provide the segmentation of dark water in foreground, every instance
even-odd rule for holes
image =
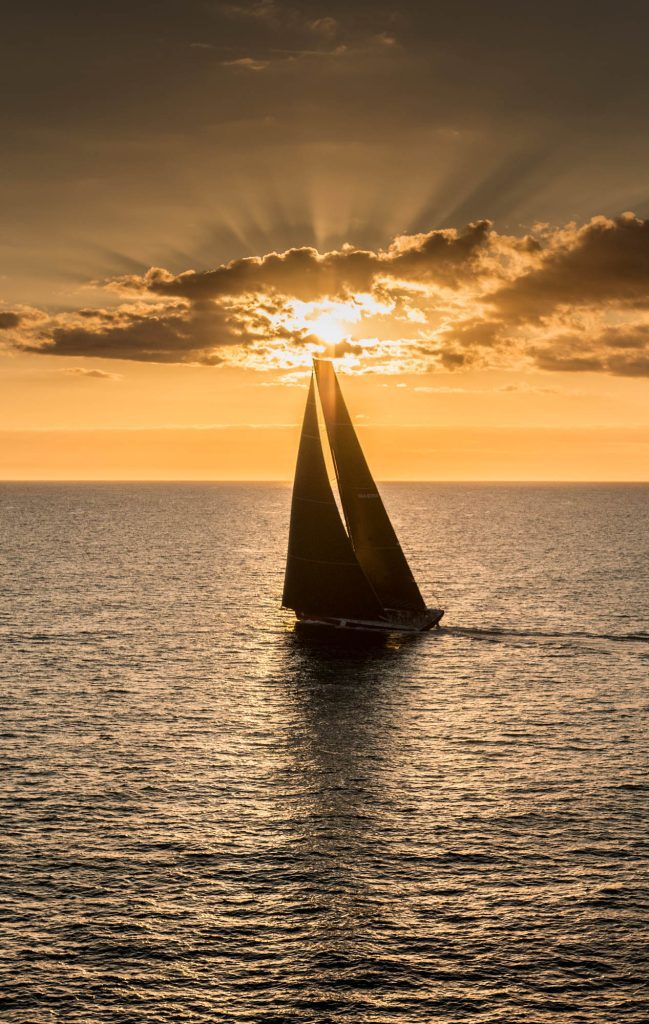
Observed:
[[[290,490],[280,485],[2,485],[0,489],[2,584],[0,592],[3,919],[0,923],[0,1019],[4,1022],[363,1022],[639,1022],[647,1019],[647,683],[649,675],[648,487],[390,485],[383,492],[427,597],[437,590],[448,609],[444,631],[387,644],[309,642],[290,630],[291,616],[278,610]]]

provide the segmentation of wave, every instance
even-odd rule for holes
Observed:
[[[588,640],[617,642],[622,643],[649,643],[649,633],[643,632],[619,633],[600,633],[585,631],[559,631],[524,629],[520,630],[495,626],[482,628],[478,627],[441,626],[438,632],[447,635],[489,640],[508,639],[530,639],[570,641]]]

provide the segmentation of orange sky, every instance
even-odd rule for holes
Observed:
[[[0,432],[0,443],[4,451],[2,467],[6,480],[287,480],[292,474],[298,438],[297,428],[272,428],[257,429],[104,431]],[[639,476],[637,468],[646,466],[649,458],[649,430],[541,429],[398,428],[367,427],[360,435],[368,458],[379,480],[603,481],[632,481],[647,478]]]
[[[109,7],[91,1],[78,11],[12,9],[5,18],[7,90],[0,108],[4,158],[0,174],[0,479],[287,479],[291,477],[311,355],[335,352],[345,395],[378,479],[647,479],[649,415],[649,224],[645,185],[649,140],[643,28],[604,10],[589,10],[587,26],[553,2],[538,9],[505,0],[498,19],[476,0],[459,0],[451,11],[413,0],[398,5],[276,0],[156,5],[155,33],[147,11],[117,2]]]
[[[289,479],[292,474],[306,387],[299,384],[270,386],[261,374],[243,370],[110,363],[119,379],[66,372],[55,358],[17,357],[0,383],[0,475],[5,479]],[[649,464],[649,425],[646,420],[646,386],[643,381],[588,375],[538,373],[522,375],[475,371],[471,373],[388,378],[378,375],[340,377],[363,444],[378,479],[605,480],[642,480]],[[84,368],[92,372],[100,360],[87,361]]]

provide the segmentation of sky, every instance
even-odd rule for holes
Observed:
[[[649,80],[645,67],[649,12],[645,3],[386,2],[182,1],[47,4],[28,1],[3,13],[0,107],[0,479],[290,479],[312,355],[333,356],[358,432],[378,479],[505,480],[646,480],[649,458]]]

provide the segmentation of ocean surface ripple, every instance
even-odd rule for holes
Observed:
[[[294,630],[291,615],[279,609],[291,488],[283,485],[163,484],[0,485],[2,587],[0,593],[1,868],[0,1019],[8,1024],[177,1024],[211,1022],[395,1022],[503,1024],[639,1024],[649,1017],[647,970],[647,683],[649,675],[649,488],[638,485],[384,485],[385,500],[426,597],[447,607],[444,628],[415,638],[307,637]]]

